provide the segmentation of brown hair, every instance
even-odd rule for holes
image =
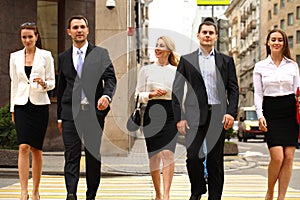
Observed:
[[[283,38],[284,43],[283,48],[283,55],[288,58],[294,60],[291,57],[291,55],[288,43],[288,38],[286,34],[283,30],[279,29],[274,29],[270,31],[267,36],[266,43],[266,47],[267,57],[271,54],[271,50],[268,44],[268,42],[270,39],[271,34],[277,32],[281,34]]]
[[[87,28],[88,26],[88,22],[87,18],[82,15],[74,15],[70,17],[68,21],[68,27],[66,28],[70,29],[71,27],[70,28],[72,20],[76,19],[81,20],[81,19],[85,21]]]
[[[213,21],[207,19],[205,20],[200,24],[198,30],[198,32],[199,34],[201,30],[203,25],[212,26],[214,26],[216,33],[217,34],[218,34],[218,30],[216,25],[217,24],[213,23]]]
[[[20,25],[20,32],[24,29],[33,30],[35,35],[37,36],[37,40],[35,46],[41,49],[42,47],[41,37],[39,32],[38,29],[38,28],[35,22],[26,22]]]
[[[157,40],[162,39],[165,43],[167,47],[171,52],[168,58],[169,63],[174,66],[177,66],[179,62],[179,57],[177,53],[174,51],[176,50],[174,41],[169,37],[167,36],[162,36],[157,39]]]

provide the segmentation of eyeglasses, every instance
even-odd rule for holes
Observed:
[[[34,22],[26,22],[22,24],[21,23],[20,27],[31,26],[36,26],[36,23]]]

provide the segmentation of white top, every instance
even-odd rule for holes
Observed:
[[[298,86],[300,86],[299,69],[298,64],[292,60],[285,57],[281,62],[279,66],[277,67],[272,60],[270,54],[267,58],[255,64],[253,75],[254,91],[254,101],[258,118],[262,118],[263,116],[262,104],[263,100],[263,96],[282,96],[292,94],[296,92]]]
[[[171,100],[172,98],[172,88],[173,82],[175,78],[176,70],[177,68],[174,66],[169,64],[165,66],[161,66],[156,64],[150,64],[152,65],[147,65],[142,67],[139,73],[136,89],[136,95],[139,94],[139,103],[147,103],[149,99],[149,95],[150,91],[151,91],[158,88],[165,89],[168,93],[164,96],[150,98],[152,99],[156,99]]]
[[[10,70],[11,86],[11,90],[10,111],[14,113],[14,105],[24,105],[28,102],[28,98],[34,105],[43,105],[50,104],[50,100],[47,91],[52,90],[55,86],[55,75],[54,60],[50,51],[40,49],[36,47],[36,49],[32,66],[31,74],[30,76],[34,75],[36,79],[38,77],[43,79],[46,84],[46,88],[44,88],[40,85],[31,81],[33,77],[29,79],[27,77],[24,69],[25,65],[25,47],[21,50],[14,52],[10,54]]]

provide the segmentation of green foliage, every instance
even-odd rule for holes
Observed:
[[[9,108],[11,106],[7,105],[1,108],[0,109],[0,148],[5,149],[18,149],[17,136],[16,132],[15,127],[11,119],[11,114]]]
[[[236,134],[233,129],[234,128],[231,128],[227,130],[225,134],[225,140],[226,138],[229,142],[230,140],[230,139],[236,136]]]

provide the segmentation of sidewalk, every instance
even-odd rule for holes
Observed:
[[[127,157],[123,156],[102,156],[102,176],[117,175],[149,175],[148,157],[146,150],[145,142],[143,138],[137,138],[133,147],[129,153]],[[43,175],[63,175],[64,167],[64,156],[63,152],[43,152]],[[241,156],[224,156],[225,166],[225,171],[232,171],[237,170],[243,168],[249,168],[254,166]],[[186,150],[184,145],[177,143],[175,154],[175,174],[186,174]],[[0,168],[0,175],[17,175],[18,171],[18,168]],[[81,175],[85,175],[85,157],[83,156],[81,160]]]

